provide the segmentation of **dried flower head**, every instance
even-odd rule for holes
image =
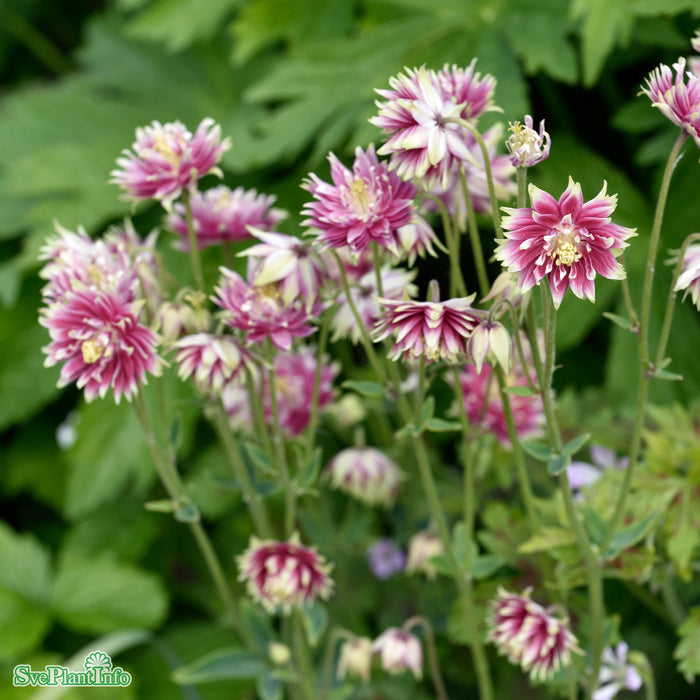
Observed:
[[[558,308],[568,287],[578,297],[595,301],[595,278],[597,273],[609,279],[623,279],[626,274],[616,258],[627,245],[626,240],[635,234],[635,230],[612,223],[610,217],[617,206],[617,195],[606,195],[606,183],[594,199],[584,203],[580,185],[569,178],[568,187],[558,200],[531,184],[529,190],[532,207],[518,208],[504,208],[508,215],[502,220],[506,239],[499,240],[495,255],[509,271],[521,273],[519,283],[522,290],[527,291],[546,277],[550,286],[554,305]]]
[[[248,593],[270,613],[281,612],[286,615],[294,608],[317,597],[326,599],[332,594],[333,584],[329,574],[332,567],[316,552],[315,548],[307,548],[301,544],[298,533],[294,533],[288,541],[259,540],[256,536],[251,537],[249,547],[237,559],[239,570],[239,580],[246,582]]]
[[[131,150],[124,150],[117,160],[118,169],[112,170],[110,183],[119,185],[125,192],[126,198],[135,200],[154,199],[160,201],[167,210],[184,190],[194,190],[200,178],[209,173],[221,174],[217,166],[222,155],[231,145],[229,139],[221,140],[221,129],[212,119],[206,118],[199,124],[193,136],[180,121],[164,124],[154,121],[151,125],[136,129],[136,139]]]

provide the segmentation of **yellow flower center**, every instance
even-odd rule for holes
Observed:
[[[81,349],[83,360],[86,364],[92,364],[101,359],[104,353],[105,349],[104,345],[93,339],[88,339],[81,344]]]
[[[350,193],[353,206],[363,214],[367,215],[372,212],[372,205],[373,203],[365,182],[363,178],[356,178],[352,183],[350,187]]]
[[[174,150],[169,140],[162,133],[157,133],[154,138],[153,150],[160,154],[174,169],[178,169],[180,162],[180,156]]]
[[[575,227],[564,225],[560,225],[547,253],[547,255],[553,258],[554,262],[557,266],[564,265],[571,265],[583,256],[578,247],[580,237]]]

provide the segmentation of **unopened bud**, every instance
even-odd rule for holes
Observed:
[[[268,653],[271,660],[274,664],[280,666],[285,665],[291,660],[291,652],[288,646],[280,642],[272,641],[268,645]]]
[[[506,146],[509,153],[511,162],[515,167],[526,168],[544,160],[548,157],[551,143],[549,134],[544,129],[544,120],[540,121],[539,133],[533,129],[533,121],[530,115],[524,117],[525,125],[518,122],[511,123],[509,130],[511,134],[506,141]]]

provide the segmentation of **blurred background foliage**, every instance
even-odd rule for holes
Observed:
[[[382,140],[366,119],[374,113],[374,91],[405,66],[466,64],[478,56],[478,70],[498,77],[496,100],[504,121],[545,118],[553,143],[551,158],[531,174],[535,183],[559,196],[571,174],[591,199],[607,180],[609,192],[620,194],[616,221],[639,230],[626,255],[632,293],[637,298],[660,173],[676,130],[637,93],[650,69],[690,53],[689,39],[700,23],[699,0],[480,0],[65,0],[0,0],[0,428],[2,432],[0,484],[4,523],[0,528],[0,668],[4,697],[27,697],[26,690],[5,690],[11,667],[20,661],[39,666],[65,659],[94,638],[130,627],[142,630],[127,641],[105,637],[104,648],[141,644],[125,655],[136,682],[128,689],[107,691],[110,698],[183,697],[169,679],[170,668],[228,642],[230,633],[203,625],[206,615],[218,613],[196,551],[177,523],[142,508],[143,500],[160,496],[137,422],[127,406],[114,407],[109,400],[84,406],[76,389],[56,390],[57,369],[43,369],[41,349],[48,339],[36,319],[40,302],[37,254],[56,221],[70,230],[82,225],[94,236],[129,214],[143,235],[161,222],[158,208],[126,205],[107,181],[119,152],[132,144],[136,126],[179,119],[192,129],[206,115],[216,120],[235,145],[224,157],[225,183],[275,194],[292,216],[279,228],[296,234],[306,194],[298,186],[311,170],[326,178],[328,150],[347,160],[355,147]],[[614,443],[616,426],[625,425],[634,394],[636,347],[633,336],[601,317],[604,311],[621,313],[619,285],[600,279],[596,306],[567,297],[560,313],[558,391],[579,397],[564,422],[601,426]],[[186,389],[171,381],[171,398],[180,408],[180,453],[185,473],[233,578],[233,557],[247,542],[247,520],[237,494],[216,486],[220,456]],[[656,382],[651,396],[656,404],[686,403],[700,392],[700,326],[695,308],[679,303],[668,353],[684,382]],[[698,155],[691,143],[675,174],[662,236],[662,258],[698,227]],[[323,550],[341,549],[350,562],[347,572],[368,572],[362,556],[370,532],[378,529],[373,517],[345,514],[344,526],[333,535],[312,518],[305,524]],[[353,601],[354,622],[382,609],[380,623],[394,624],[401,598],[380,587],[368,598]],[[652,330],[657,331],[672,270],[660,264]],[[202,686],[202,698],[238,697],[229,684]],[[393,697],[423,697],[398,679],[385,691]],[[668,657],[675,639],[660,632],[652,646]],[[694,697],[673,680],[661,685],[670,698]],[[421,603],[441,609],[441,586],[435,586]],[[469,669],[448,671],[450,684],[470,683]],[[74,445],[60,450],[56,435],[76,430]],[[483,241],[492,250],[490,224],[484,220]],[[418,593],[415,582],[402,583],[409,598]],[[103,697],[98,689],[64,697]],[[618,601],[621,614],[630,606],[622,589]],[[243,684],[240,697],[253,692]]]

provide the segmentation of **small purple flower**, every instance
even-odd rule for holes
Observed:
[[[629,456],[618,458],[613,450],[603,446],[597,445],[591,445],[590,450],[591,463],[576,461],[572,461],[567,468],[567,473],[570,486],[573,492],[579,492],[583,487],[591,485],[600,478],[605,470],[613,468],[621,470],[627,468],[629,461]]]
[[[406,555],[400,548],[396,546],[392,540],[387,538],[381,538],[369,547],[366,554],[370,568],[375,577],[384,580],[403,570],[406,562]]]

